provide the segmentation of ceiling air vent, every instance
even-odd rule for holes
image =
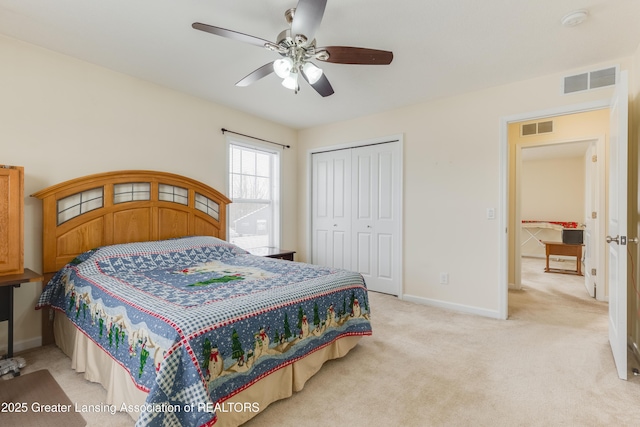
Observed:
[[[553,132],[553,121],[546,121],[542,122],[523,124],[521,127],[521,136],[527,136],[539,134],[549,133]]]
[[[565,77],[563,87],[563,93],[567,94],[585,91],[604,87],[611,86],[616,84],[616,66],[604,69],[598,70],[579,74]]]

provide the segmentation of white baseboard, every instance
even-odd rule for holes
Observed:
[[[27,350],[34,348],[41,347],[42,345],[42,337],[41,336],[27,340],[14,342],[13,345],[13,353],[15,354]],[[0,346],[0,354],[6,354],[8,349],[6,342]]]
[[[457,304],[410,295],[404,294],[402,300],[424,305],[442,308],[458,312],[478,315],[491,318],[502,319],[500,316],[498,311],[488,310],[476,307]]]

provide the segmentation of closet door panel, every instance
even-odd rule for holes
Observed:
[[[394,170],[392,153],[388,152],[379,153],[378,160],[378,219],[383,220],[394,220],[394,211],[393,207],[394,199],[393,174]]]
[[[327,265],[328,261],[329,252],[328,251],[328,230],[321,230],[317,229],[319,230],[315,230],[313,237],[313,252],[314,264],[323,265]]]
[[[317,153],[312,156],[312,166],[313,170],[312,181],[312,234],[315,238],[312,242],[312,263],[329,267],[351,269],[351,169],[351,152],[340,152]]]
[[[372,195],[371,168],[372,158],[371,154],[365,153],[359,153],[356,149],[356,160],[357,164],[355,166],[356,170],[355,177],[356,183],[355,196],[357,199],[356,212],[355,216],[357,220],[372,220]]]
[[[397,145],[391,143],[360,147],[353,149],[353,178],[357,183],[354,190],[359,193],[353,198],[357,201],[354,207],[357,213],[352,224],[355,234],[369,236],[367,245],[359,244],[354,247],[354,255],[358,260],[358,271],[363,275],[369,289],[397,295],[399,286],[398,267],[401,261],[398,254],[400,250],[394,246],[397,242],[395,235],[399,233],[400,207],[399,190],[400,182],[399,169],[396,165],[399,160],[399,150]],[[359,237],[359,243],[363,240]]]
[[[390,280],[393,278],[393,265],[392,261],[393,243],[394,240],[392,235],[388,234],[378,234],[378,253],[377,259],[379,260],[377,272],[377,277]]]
[[[372,238],[371,233],[359,232],[357,235],[357,249],[355,255],[357,258],[357,271],[363,275],[363,276],[367,276],[371,275],[372,269],[371,270],[372,254]]]
[[[401,164],[401,143],[397,141],[312,154],[312,260],[314,264],[354,270],[363,275],[370,290],[397,295],[401,292],[401,195],[402,189]]]
[[[351,248],[347,247],[348,237],[344,231],[335,231],[332,237],[333,245],[333,249],[331,254],[332,258],[332,261],[329,265],[336,268],[346,268],[345,263],[345,259],[350,259],[350,249]]]

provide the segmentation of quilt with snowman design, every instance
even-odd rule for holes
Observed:
[[[126,369],[138,388],[149,393],[136,426],[180,425],[195,426],[215,424],[215,407],[265,376],[345,336],[370,335],[369,308],[366,286],[360,274],[344,270],[255,256],[230,243],[211,237],[199,236],[161,241],[107,246],[84,253],[59,271],[46,286],[36,308],[51,307],[62,312],[87,336]]]

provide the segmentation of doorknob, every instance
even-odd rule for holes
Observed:
[[[606,242],[609,243],[616,242],[614,243],[619,244],[619,237],[617,234],[617,236],[612,238],[611,236],[606,236]]]

